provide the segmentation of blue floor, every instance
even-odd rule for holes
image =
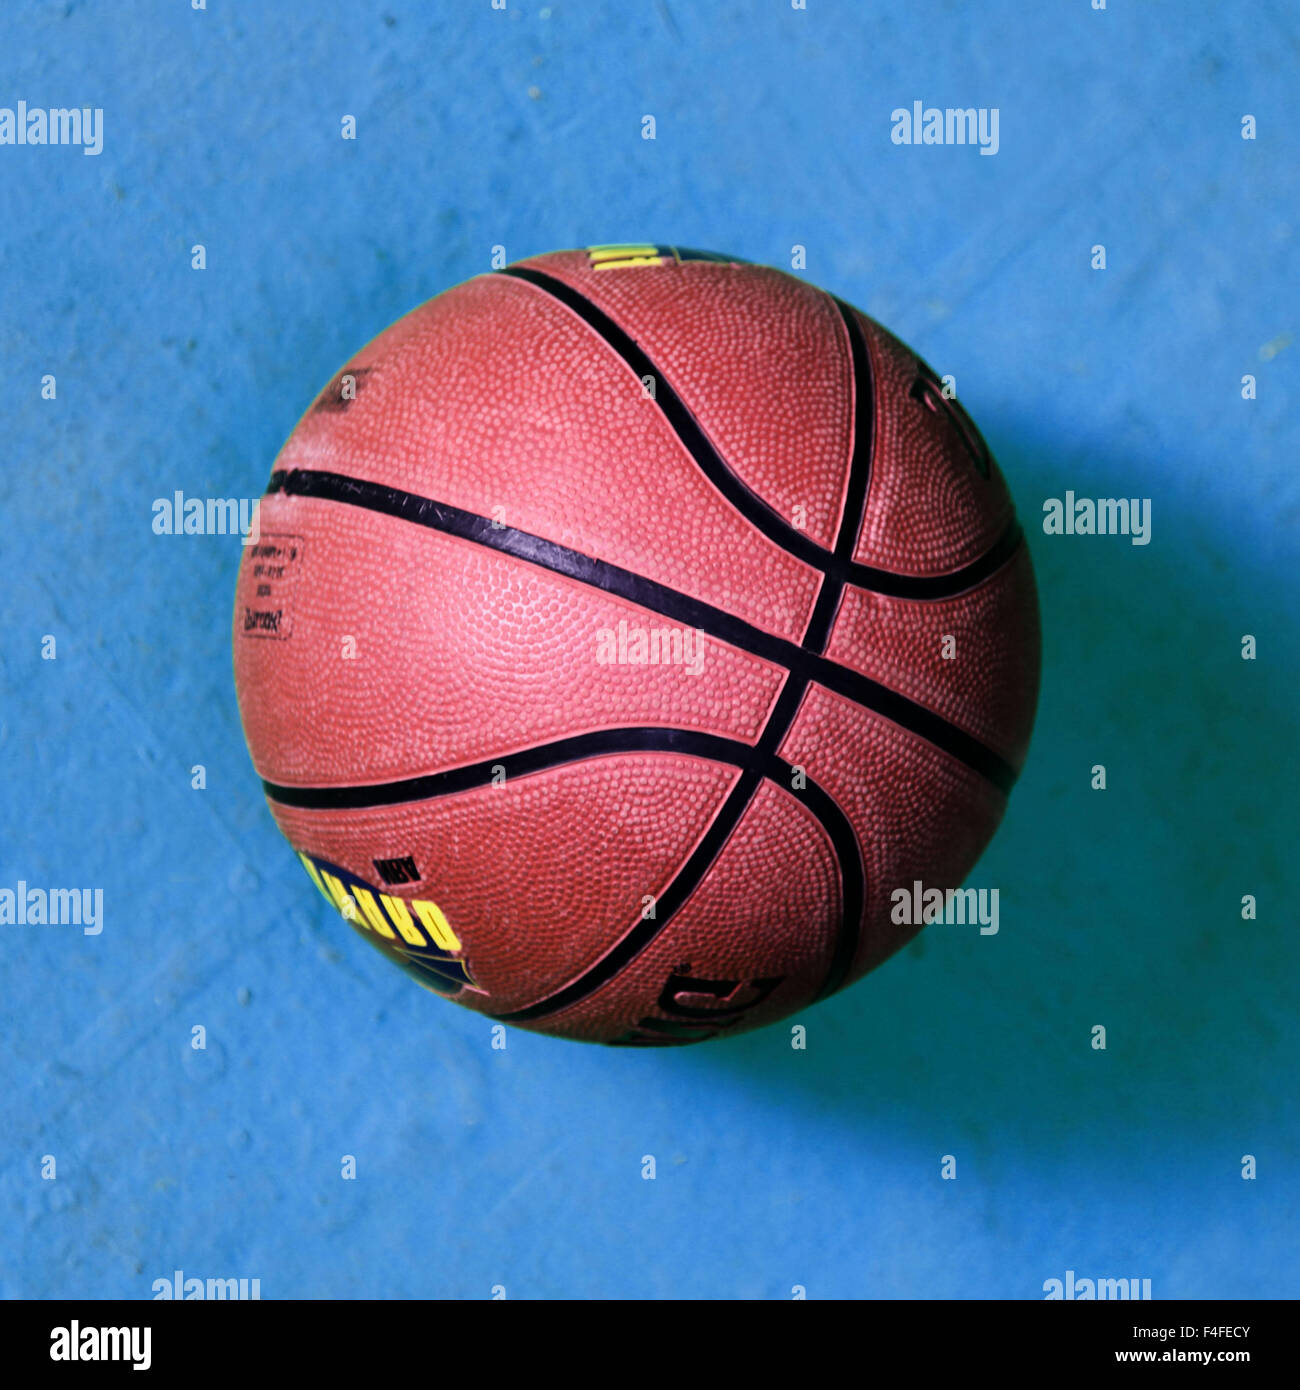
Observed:
[[[0,144],[0,326],[4,371],[0,619],[0,883],[102,888],[102,929],[0,924],[7,998],[0,1016],[0,1295],[151,1298],[158,1278],[256,1277],[263,1297],[793,1297],[1039,1297],[1053,1277],[1150,1277],[1154,1298],[1297,1294],[1296,896],[1298,306],[1297,11],[1284,3],[986,4],[662,0],[442,3],[103,5],[16,0],[7,6],[0,105],[102,107],[103,151]],[[155,498],[256,496],[296,418],[349,354],[413,305],[508,254],[648,238],[785,266],[801,244],[808,277],[874,315],[956,382],[1013,487],[1038,569],[1045,638],[1043,693],[1031,757],[1000,832],[969,881],[1003,894],[996,937],[936,927],[869,979],[806,1014],[807,1052],[780,1027],[700,1048],[643,1052],[580,1047],[516,1031],[494,1052],[484,1019],[432,999],[354,938],[316,895],[271,821],[243,745],[231,679],[230,616],[239,545],[223,537],[154,535]],[[1043,534],[1043,503],[1066,494],[1151,498],[1151,541]],[[998,108],[999,149],[893,144],[890,112],[913,105]]]

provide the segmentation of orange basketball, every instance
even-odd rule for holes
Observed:
[[[1038,614],[1030,561],[1006,485],[972,422],[923,361],[860,311],[789,275],[711,254],[649,245],[553,253],[474,279],[433,299],[386,330],[345,367],[302,418],[277,460],[239,576],[234,635],[236,685],[249,748],[276,820],[316,885],[361,934],[435,993],[504,1021],[569,1038],[624,1044],[685,1043],[766,1024],[829,994],[879,964],[918,929],[890,920],[894,889],[959,886],[997,826],[1028,744],[1039,680]]]

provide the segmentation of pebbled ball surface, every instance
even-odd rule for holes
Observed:
[[[454,288],[408,314],[359,352],[314,401],[281,452],[237,581],[234,644],[236,687],[250,752],[280,829],[351,926],[433,991],[493,1017],[569,1038],[636,1046],[690,1042],[772,1023],[875,967],[918,929],[890,919],[896,887],[957,888],[996,829],[1028,745],[1038,688],[1039,626],[1032,570],[1005,482],[968,419],[921,360],[867,316],[780,271],[656,247],[635,253],[572,251],[542,256]]]

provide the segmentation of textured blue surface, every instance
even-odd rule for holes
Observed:
[[[1149,1276],[1155,1297],[1296,1294],[1296,649],[1297,13],[1284,3],[951,4],[771,3],[465,4],[66,4],[7,4],[0,103],[104,108],[104,152],[0,146],[0,290],[4,399],[0,884],[102,887],[105,930],[5,925],[0,1114],[0,1293],[143,1297],[170,1274],[259,1278],[263,1296],[588,1296],[1037,1296],[1054,1275]],[[948,373],[1000,459],[1030,528],[1045,623],[1045,675],[1035,743],[1003,827],[970,882],[1003,891],[997,937],[937,926],[873,977],[807,1014],[807,1052],[781,1027],[696,1049],[638,1052],[586,1048],[516,1032],[494,1053],[484,1019],[433,1000],[355,939],[316,896],[269,818],[243,744],[231,685],[229,624],[238,547],[222,537],[155,537],[150,505],[170,494],[255,497],[297,416],[348,355],[409,307],[508,254],[648,237],[783,265],[805,244],[808,277],[861,306]],[[1153,541],[1043,536],[1041,503],[1064,493],[1152,498]],[[889,112],[917,101],[1000,109],[1000,151],[892,145]]]

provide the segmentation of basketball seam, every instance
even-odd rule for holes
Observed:
[[[292,469],[273,472],[267,491],[341,503],[400,519],[488,548],[621,598],[660,616],[700,629],[735,648],[817,683],[928,741],[1007,793],[1015,783],[1017,770],[999,754],[960,727],[899,692],[794,641],[769,633],[722,609],[623,568],[471,512],[387,485],[320,470]]]
[[[705,876],[728,845],[762,779],[783,787],[811,812],[822,827],[839,870],[842,924],[835,934],[830,963],[814,1000],[833,992],[844,982],[856,952],[865,900],[865,874],[856,833],[836,799],[812,779],[806,778],[802,796],[793,788],[793,767],[773,755],[758,759],[750,745],[728,740],[739,751],[735,760],[724,759],[743,771],[702,838],[655,902],[656,920],[639,922],[575,980],[554,993],[519,1010],[493,1016],[507,1022],[524,1022],[555,1014],[592,995],[612,979],[666,929],[697,892]]]
[[[846,584],[901,596],[947,597],[976,574],[981,581],[1018,547],[1021,538],[1014,517],[997,542],[972,564],[947,576],[899,576],[853,562],[870,488],[874,448],[874,384],[866,341],[852,307],[829,295],[847,334],[853,390],[853,438],[835,544],[828,550],[791,526],[728,467],[693,414],[631,336],[579,292],[543,273],[516,266],[501,272],[554,296],[592,327],[638,376],[656,382],[655,402],[687,452],[731,506],[766,538],[821,573],[821,585],[800,644],[774,638],[788,649],[783,685],[756,743],[711,739],[739,751],[724,759],[742,771],[701,838],[655,902],[663,920],[639,921],[570,984],[525,1008],[493,1017],[519,1023],[554,1014],[598,991],[659,936],[693,896],[739,826],[761,781],[782,778],[793,796],[794,768],[776,756],[813,681],[836,691],[835,683],[815,677],[811,663],[858,679],[861,692],[874,695],[866,707],[891,718],[881,704],[912,713],[905,726],[971,765],[970,754],[979,749],[976,769],[1009,792],[1015,771],[977,740],[903,695],[824,657]],[[842,985],[855,959],[865,904],[865,877],[859,837],[835,798],[807,778],[804,786],[823,808],[812,810],[826,834],[839,870],[842,914],[826,975],[814,998],[821,999]],[[653,586],[658,595],[705,610],[722,626],[751,628],[740,619],[617,567],[522,532],[488,523],[492,528],[535,543],[532,555],[499,544],[495,548],[615,593],[621,591],[576,570],[623,576],[635,593]],[[481,543],[491,542],[444,524],[454,515],[481,524],[487,519],[415,495],[336,475],[315,474],[343,484],[361,484],[371,502],[335,494],[331,499],[366,506],[382,496],[391,505],[373,508]],[[294,485],[305,469],[274,473],[268,492],[323,496]],[[549,746],[567,746],[570,758],[596,756],[589,734]],[[635,741],[626,730],[606,732],[617,740],[606,753]],[[684,753],[703,746],[687,734],[675,742]],[[730,644],[762,658],[752,645],[723,636]],[[426,785],[444,773],[387,787]],[[563,554],[570,563],[545,565],[542,547],[553,561]],[[269,797],[288,790],[263,782]],[[530,769],[561,765],[563,756]],[[663,614],[665,607],[632,600]],[[642,742],[655,731],[638,730]],[[418,515],[406,515],[413,500]]]
[[[795,785],[794,767],[773,753],[759,759],[756,746],[711,734],[665,727],[637,726],[576,735],[418,779],[348,788],[295,788],[262,781],[267,795],[281,804],[306,809],[358,809],[410,802],[408,788],[418,781],[421,800],[459,793],[490,785],[499,766],[508,780],[605,755],[644,752],[679,754],[736,767],[743,773],[727,797],[733,797],[747,774],[770,781],[810,811],[825,833],[840,870],[842,924],[832,954],[832,962],[821,993],[830,993],[846,975],[855,953],[865,892],[865,873],[855,832],[837,800],[806,773],[802,786]],[[679,908],[677,904],[632,951],[576,997],[585,997],[619,970],[664,927]],[[633,928],[566,989],[576,988],[617,956],[639,928]],[[497,1016],[508,1022],[553,1012],[555,994],[524,1009]],[[719,834],[720,811],[686,863]],[[657,907],[674,900],[662,893]],[[712,864],[722,847],[709,855]],[[674,878],[682,878],[685,863]]]
[[[1013,514],[994,543],[982,555],[956,571],[932,576],[909,575],[865,565],[852,559],[859,538],[856,531],[845,549],[842,525],[833,547],[824,547],[788,522],[728,465],[692,411],[650,357],[620,325],[583,294],[557,278],[529,267],[511,266],[493,274],[527,284],[562,304],[592,329],[642,381],[649,375],[655,382],[654,402],[687,453],[726,501],[757,530],[785,552],[826,575],[885,596],[932,600],[955,596],[981,581],[1011,553],[1020,539],[1020,526]],[[850,337],[855,382],[858,378],[859,349],[868,384],[871,380],[868,354],[854,310],[834,296],[824,295],[838,310]],[[864,403],[874,430],[874,393]]]
[[[274,472],[267,491],[334,501],[369,509],[483,545],[623,597],[670,618],[676,605],[687,607],[692,625],[724,631],[728,644],[785,667],[788,676],[756,744],[741,744],[753,759],[723,803],[704,838],[676,874],[667,892],[685,904],[739,823],[757,785],[761,759],[774,759],[776,746],[785,735],[809,686],[815,683],[847,697],[928,740],[1008,792],[1015,777],[1013,768],[980,742],[904,696],[801,645],[769,635],[720,610],[617,567],[462,510],[383,485],[312,469]],[[858,837],[849,825],[849,839],[832,836],[832,848],[839,862],[843,911],[830,966],[814,1000],[825,997],[844,982],[857,950],[865,893],[851,906],[850,881],[861,882],[864,876]],[[523,1021],[552,1014],[596,990],[670,924],[674,907],[642,941],[639,923],[574,982],[530,1006],[527,1014],[502,1015],[506,1020]],[[263,782],[271,799],[313,791],[325,798],[348,793],[346,788],[288,789]],[[388,786],[408,788],[407,801],[429,798],[419,778]],[[758,640],[753,643],[737,640],[737,629],[744,629]],[[647,588],[671,602],[647,603]],[[621,576],[631,584],[630,594],[610,580]],[[612,959],[622,961],[606,975],[600,963]],[[622,942],[636,943],[626,959],[619,953]],[[827,576],[823,582],[842,592],[844,585]],[[833,797],[826,793],[826,802],[843,815]],[[571,564],[555,563],[563,555]]]

